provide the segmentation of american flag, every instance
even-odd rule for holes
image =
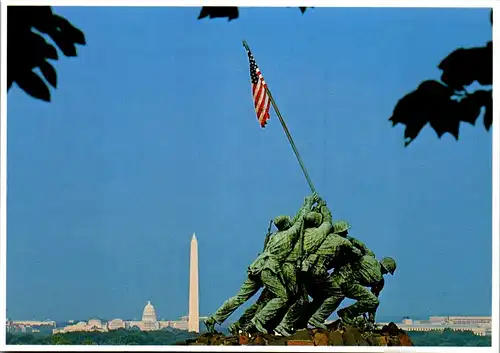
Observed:
[[[251,52],[247,49],[250,66],[250,73],[252,90],[253,98],[256,114],[262,128],[264,128],[270,118],[269,109],[270,111],[270,98],[267,92],[267,86],[265,82],[262,74],[259,69]]]

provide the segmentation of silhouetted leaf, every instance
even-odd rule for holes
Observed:
[[[458,102],[456,101],[448,100],[440,106],[439,114],[434,115],[430,120],[430,124],[440,139],[445,133],[450,133],[457,141],[459,137],[459,127],[460,121],[459,117],[457,113],[458,109]]]
[[[221,7],[203,6],[198,17],[200,19],[207,17],[211,19],[216,18],[223,18],[227,17],[229,22],[230,21],[239,17],[238,7]]]
[[[46,80],[55,88],[57,88],[57,74],[55,70],[51,64],[46,61],[45,61],[39,66],[42,73]]]
[[[45,39],[40,35],[36,33],[29,31],[26,36],[25,40],[28,42],[23,44],[37,51],[43,51],[47,43]]]
[[[428,99],[440,101],[444,98],[449,98],[454,92],[448,87],[437,81],[433,80],[425,80],[418,86],[417,90],[423,94],[425,94]]]
[[[468,49],[460,48],[449,54],[438,66],[443,72],[441,78],[444,83],[457,90],[461,90],[465,86],[469,85],[476,81],[483,85],[492,84],[492,46],[479,47]]]
[[[52,45],[47,43],[45,49],[45,57],[48,59],[58,60],[58,56],[57,49]]]
[[[404,136],[406,141],[404,146],[408,146],[418,135],[423,127],[430,122],[434,122],[438,129],[437,133],[441,136],[445,132],[455,133],[455,131],[451,126],[455,124],[452,121],[447,124],[451,127],[447,128],[442,126],[440,119],[449,107],[450,102],[450,98],[453,93],[451,89],[436,81],[428,81],[423,81],[416,90],[403,97],[397,104],[395,108],[392,116],[389,120],[392,122],[393,126],[399,123],[406,125]]]
[[[482,91],[476,91],[474,94],[478,102],[478,104],[481,104],[485,109],[484,114],[483,121],[485,128],[489,131],[491,127],[493,118],[492,103],[493,99],[492,98],[492,91],[480,90]]]
[[[17,44],[23,46],[15,48],[19,51],[20,56],[22,56],[23,63],[27,65],[27,69],[30,70],[39,65],[45,60],[46,56],[45,54],[47,45],[48,44],[44,38],[38,34],[34,33],[30,31],[23,38],[24,40]]]
[[[77,56],[75,44],[85,44],[84,34],[63,17],[55,15],[50,6],[8,6],[7,11],[7,43],[8,47],[7,86],[9,90],[15,81],[19,87],[35,98],[50,101],[50,93],[48,85],[33,71],[37,66],[50,85],[57,87],[57,73],[55,69],[47,60],[58,60],[58,52],[55,46],[49,43],[44,36],[34,32],[35,30],[44,34],[48,34],[66,56]]]
[[[74,43],[82,45],[85,45],[86,43],[85,37],[82,31],[73,26],[69,21],[62,17],[57,15],[53,16],[54,25],[69,39]]]
[[[53,14],[52,10],[50,6],[24,6],[25,10],[24,17],[26,17],[30,24],[32,26],[39,31],[43,33],[48,33],[52,30],[53,26]]]
[[[424,81],[416,91],[410,93],[401,99],[397,104],[390,120],[394,126],[399,123],[406,125],[405,134],[405,146],[409,145],[416,137],[424,126],[429,123],[440,139],[445,133],[451,133],[458,141],[460,123],[465,122],[475,125],[483,107],[485,107],[484,122],[485,127],[488,131],[492,124],[492,91],[479,90],[469,95],[465,87],[475,82],[481,85],[492,85],[493,55],[493,44],[491,40],[485,46],[467,49],[461,48],[454,51],[444,58],[438,66],[443,71],[441,78],[445,85],[435,81]],[[493,11],[490,10],[490,20],[493,24]]]
[[[50,102],[50,92],[47,86],[43,81],[37,74],[32,71],[28,72],[30,73],[26,73],[16,78],[16,82],[20,88],[33,97],[49,102]]]
[[[491,127],[492,123],[493,117],[492,105],[491,104],[486,107],[483,120],[484,121],[484,125],[487,131],[489,131]]]
[[[414,92],[412,92],[401,99],[397,104],[394,110],[393,116],[388,120],[392,121],[393,126],[399,123],[406,125],[406,128],[404,133],[405,141],[406,139],[405,146],[406,146],[419,134],[422,128],[426,125],[428,121],[418,112],[413,110],[412,107],[421,104],[419,96]]]
[[[476,121],[479,116],[481,111],[482,103],[477,97],[476,93],[468,96],[464,98],[459,102],[457,102],[454,113],[455,113],[460,121],[466,122],[472,125],[475,125]]]
[[[440,138],[443,134],[447,132],[454,136],[458,141],[459,135],[459,126],[460,122],[466,122],[474,126],[481,112],[481,108],[488,105],[489,101],[491,104],[491,92],[480,90],[463,98],[459,101],[453,100],[449,100],[447,104],[443,108],[439,115],[430,120],[430,124]]]
[[[58,46],[65,56],[69,57],[73,57],[77,56],[76,48],[75,44],[60,32],[58,31],[54,31],[49,34],[56,44]]]
[[[416,117],[412,116],[417,113],[419,114],[423,112],[425,115],[429,115],[433,111],[434,107],[439,107],[446,103],[453,93],[453,91],[439,82],[431,80],[427,80],[422,82],[417,89],[404,97],[399,101],[394,110],[393,116],[389,120],[393,122],[393,126],[399,123],[406,124],[410,123]]]
[[[477,81],[482,85],[493,85],[493,44],[490,40],[485,47],[481,52],[481,56],[478,60],[478,74]]]

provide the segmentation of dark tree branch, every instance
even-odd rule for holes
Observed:
[[[468,94],[467,86],[476,82],[483,86],[492,86],[493,74],[493,45],[491,41],[484,46],[466,49],[462,48],[457,49],[444,58],[437,67],[442,71],[441,82],[433,81],[425,81],[414,91],[401,98],[397,104],[390,119],[393,125],[402,124],[406,126],[404,134],[406,147],[418,136],[424,125],[430,124],[440,139],[447,132],[458,140],[460,123],[464,122],[474,125],[484,107],[484,114],[483,118],[485,127],[488,131],[492,124],[492,90],[483,89]],[[490,19],[492,23],[492,10]]]
[[[239,17],[239,12],[238,7],[214,7],[206,6],[201,9],[198,19],[202,19],[208,17],[211,19],[216,18],[228,18],[228,22]]]
[[[198,19],[202,19],[207,17],[211,19],[216,18],[228,18],[228,22],[239,17],[239,12],[238,7],[216,7],[206,6],[201,9]],[[299,7],[302,14],[304,14],[308,7]]]
[[[8,65],[7,70],[8,90],[15,83],[28,94],[35,98],[47,101],[51,101],[51,94],[48,86],[34,70],[39,69],[47,82],[56,89],[57,85],[57,74],[55,69],[48,60],[58,60],[58,54],[56,48],[47,42],[43,36],[33,31],[33,29],[49,37],[63,53],[66,57],[77,56],[76,45],[86,45],[84,33],[76,28],[67,20],[60,16],[54,14],[50,6],[8,6],[7,11],[7,27]]]
[[[458,140],[460,123],[475,124],[482,110],[484,110],[483,122],[486,130],[490,130],[492,123],[492,90],[483,89],[468,94],[467,86],[475,82],[486,87],[492,85],[492,48],[493,44],[490,40],[485,46],[466,49],[461,47],[450,53],[437,67],[442,70],[441,81],[429,80],[422,82],[417,89],[400,99],[396,106],[390,119],[393,125],[402,124],[406,126],[404,132],[405,146],[409,145],[428,123],[440,139],[447,132]],[[45,35],[68,57],[77,56],[76,45],[86,45],[84,33],[75,27],[66,19],[53,13],[51,6],[9,6],[7,10],[8,26],[7,42],[8,48],[8,65],[7,70],[8,90],[15,83],[28,94],[38,99],[50,101],[51,97],[48,84],[57,89],[57,71],[48,60],[58,60],[59,57],[55,46],[47,42]],[[226,18],[230,21],[239,17],[239,7],[205,7],[201,9],[198,19]],[[39,69],[46,82],[33,71]],[[302,15],[308,7],[299,7]],[[493,11],[490,11],[490,21],[493,25]],[[38,31],[41,35],[32,30]]]

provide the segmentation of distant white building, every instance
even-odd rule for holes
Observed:
[[[406,331],[417,331],[421,332],[434,331],[442,331],[446,329],[454,331],[470,331],[476,335],[481,336],[487,336],[491,335],[491,317],[481,316],[432,316],[427,320],[421,320],[403,319],[402,323],[397,324],[398,327]],[[376,323],[380,326],[386,325],[389,323]]]
[[[126,322],[126,326],[131,327],[136,327],[142,331],[152,331],[160,329],[160,324],[158,320],[157,321],[156,310],[149,300],[143,310],[142,321],[130,321]]]
[[[114,319],[108,322],[108,329],[111,330],[124,329],[128,326],[126,326],[126,321],[125,321],[121,319]]]
[[[23,320],[12,320],[6,319],[6,331],[11,333],[20,332],[40,332],[40,328],[56,328],[56,321],[45,321],[27,320],[21,321]]]
[[[98,319],[92,319],[87,322],[83,321],[60,328],[54,328],[52,333],[85,332],[106,332],[119,329],[124,329],[135,328],[142,331],[154,331],[163,329],[169,327],[182,330],[188,330],[188,316],[184,316],[179,320],[158,320],[157,317],[156,311],[152,303],[148,301],[143,310],[142,320],[138,321],[128,321],[117,318],[109,321],[105,321]],[[204,319],[202,316],[200,320]]]

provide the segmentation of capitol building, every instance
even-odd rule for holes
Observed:
[[[134,329],[142,331],[155,331],[167,328],[171,328],[189,331],[199,333],[200,321],[206,318],[199,316],[198,270],[198,242],[194,233],[191,240],[190,253],[189,296],[189,315],[183,317],[179,320],[158,320],[155,308],[149,300],[143,309],[142,320],[138,321],[129,321],[118,318],[109,321],[97,319],[96,318],[71,324],[62,328],[54,328],[52,333],[83,332],[106,332],[121,329]],[[11,321],[8,327],[16,328],[15,322]]]
[[[102,320],[97,318],[93,318],[87,321],[68,321],[69,325],[62,327],[56,327],[56,321],[19,321],[7,319],[6,324],[7,332],[13,333],[18,332],[40,332],[41,329],[46,330],[52,330],[52,334],[74,332],[107,332],[122,329],[128,329],[144,331],[156,331],[168,328],[184,330],[199,333],[200,322],[207,317],[199,317],[199,292],[198,263],[198,242],[195,234],[193,234],[190,245],[189,282],[188,315],[180,318],[180,320],[158,320],[156,311],[152,303],[148,301],[143,310],[142,319],[139,321],[133,320],[133,321],[117,318],[110,320]]]
[[[91,319],[88,321],[83,321],[60,328],[53,329],[53,333],[84,332],[106,332],[119,329],[134,329],[142,331],[155,331],[170,327],[171,328],[183,330],[188,330],[189,321],[187,316],[182,317],[180,320],[158,320],[157,317],[156,311],[152,303],[148,301],[144,308],[141,321],[129,321],[118,318],[109,321],[97,319]],[[203,320],[204,318],[200,316],[199,320]]]

